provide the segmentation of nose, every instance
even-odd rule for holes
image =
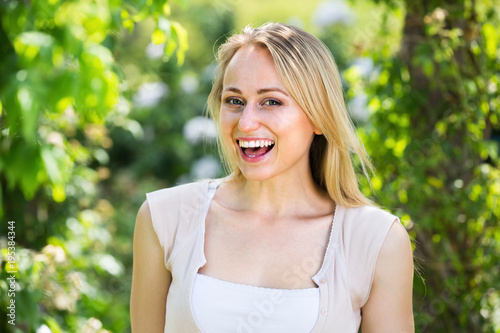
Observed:
[[[258,116],[258,110],[250,104],[247,104],[241,113],[240,120],[239,118],[238,124],[238,128],[243,132],[250,132],[254,131],[258,129],[260,125],[260,122]]]

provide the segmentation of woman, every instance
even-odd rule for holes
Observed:
[[[351,151],[359,156],[365,175],[370,163],[362,146],[358,141],[344,105],[339,75],[331,54],[319,40],[302,30],[282,24],[272,23],[256,29],[246,27],[241,35],[233,35],[218,51],[219,66],[209,100],[209,108],[218,128],[222,158],[232,173],[225,179],[199,182],[149,193],[138,214],[134,239],[134,265],[131,304],[132,330],[137,332],[357,332],[360,325],[364,332],[413,332],[412,297],[413,261],[408,235],[396,217],[374,206],[359,190],[351,158]]]

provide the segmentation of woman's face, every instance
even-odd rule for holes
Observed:
[[[310,173],[309,162],[309,149],[315,133],[314,127],[301,108],[286,89],[280,79],[269,51],[259,47],[250,46],[240,49],[231,60],[226,71],[223,82],[223,90],[221,98],[220,121],[222,140],[228,151],[246,179],[258,181],[270,179],[276,177],[301,177]]]

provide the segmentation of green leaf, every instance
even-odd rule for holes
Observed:
[[[16,37],[13,44],[21,62],[26,67],[33,67],[39,63],[34,59],[39,56],[41,61],[48,63],[52,63],[52,50],[55,44],[55,41],[53,37],[45,33],[39,32],[25,32]]]
[[[488,57],[492,59],[496,59],[499,51],[498,50],[498,45],[500,37],[500,33],[498,31],[498,27],[493,26],[491,23],[485,23],[482,27],[482,31],[485,38],[485,52]]]
[[[32,90],[27,86],[21,86],[17,92],[17,101],[21,111],[22,131],[23,137],[29,142],[33,143],[35,140],[35,135],[39,117],[39,110],[36,104],[36,98]]]
[[[173,32],[175,33],[178,45],[177,51],[176,53],[178,64],[181,65],[184,63],[185,53],[189,48],[188,37],[187,31],[180,24],[180,23],[173,21],[172,24]]]
[[[49,328],[50,328],[51,332],[56,333],[63,333],[63,331],[60,326],[58,322],[53,318],[47,316],[44,320]]]
[[[45,145],[41,147],[41,156],[44,164],[44,168],[47,175],[51,183],[62,183],[63,180],[62,169],[64,166],[64,162],[65,154],[63,150],[57,147]]]

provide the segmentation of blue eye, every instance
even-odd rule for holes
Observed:
[[[271,106],[278,106],[283,104],[279,101],[274,99],[269,99],[264,102],[264,105]]]
[[[230,97],[226,99],[226,103],[230,104],[231,105],[240,106],[244,105],[242,101],[239,99],[231,97]]]

